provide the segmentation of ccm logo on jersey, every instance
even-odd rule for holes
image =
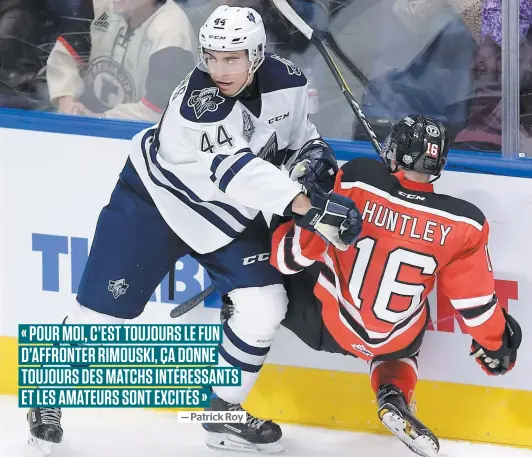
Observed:
[[[277,116],[273,118],[269,119],[268,123],[271,124],[278,121],[282,120],[288,117],[290,113],[288,112],[282,115],[278,116]]]
[[[398,191],[398,194],[408,199],[417,200],[421,200],[422,202],[426,198],[418,195],[405,193],[401,191]]]
[[[243,258],[243,265],[248,265],[252,264],[256,262],[266,261],[270,258],[270,254],[271,253],[267,252],[266,253],[262,253],[257,255],[254,255],[249,257]]]
[[[358,344],[352,344],[353,349],[368,356],[372,357],[374,356],[372,352],[365,347],[364,345]]]

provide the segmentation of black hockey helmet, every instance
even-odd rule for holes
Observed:
[[[446,164],[449,147],[449,136],[443,124],[435,119],[417,115],[410,115],[405,117],[393,126],[392,131],[386,139],[381,152],[381,156],[392,173],[396,171],[399,166],[405,169],[439,177]]]

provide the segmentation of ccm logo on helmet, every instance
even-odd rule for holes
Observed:
[[[408,199],[417,200],[421,200],[422,202],[426,198],[418,195],[405,193],[401,191],[398,191],[398,194]]]
[[[209,35],[209,39],[221,40],[225,40],[227,38],[224,36],[219,36],[213,35]]]

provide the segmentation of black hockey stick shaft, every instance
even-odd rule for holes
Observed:
[[[353,94],[336,64],[327,50],[322,40],[317,37],[314,34],[311,40],[325,60],[334,77],[344,96],[360,122],[370,141],[377,154],[380,156],[381,146],[376,135],[361,109],[359,105],[355,99]]]
[[[344,52],[337,43],[334,38],[330,32],[319,32],[323,40],[329,47],[333,52],[346,66],[350,72],[361,83],[371,92],[376,92],[375,88],[367,78]]]
[[[288,3],[287,0],[272,0],[274,4],[283,15],[287,19],[314,44],[324,59],[342,92],[363,128],[379,158],[383,160],[380,155],[381,147],[375,133],[366,118],[347,83],[326,47],[324,41],[294,10]],[[347,64],[347,66],[357,70],[356,76],[364,76],[351,62],[351,65]],[[363,77],[362,83],[368,82],[367,78]]]
[[[178,305],[170,312],[170,317],[175,318],[181,316],[194,308],[202,302],[211,294],[215,291],[215,287],[211,284],[209,287],[194,296],[186,301]]]

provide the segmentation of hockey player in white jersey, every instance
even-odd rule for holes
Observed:
[[[224,322],[223,342],[219,347],[219,366],[242,368],[242,384],[238,387],[213,387],[210,410],[243,410],[241,405],[255,381],[268,353],[273,337],[286,313],[287,297],[280,274],[268,261],[270,237],[263,213],[294,216],[300,226],[316,232],[342,250],[354,241],[360,227],[360,216],[351,201],[336,194],[325,194],[308,186],[307,193],[281,169],[301,162],[308,165],[309,174],[333,174],[336,164],[331,150],[322,140],[307,115],[307,79],[294,64],[277,56],[265,54],[265,33],[261,17],[251,8],[220,6],[208,19],[200,31],[199,64],[175,90],[159,124],[138,134],[133,140],[131,153],[108,204],[101,212],[89,257],[67,323],[99,323],[120,324],[141,314],[152,293],[179,258],[190,253],[207,271],[218,292],[230,301],[232,313]],[[282,450],[280,427],[271,421],[259,419],[248,413],[246,424],[205,424],[208,445],[217,448],[274,452]],[[28,416],[32,440],[45,445],[62,440],[61,413],[60,409],[32,408]]]

